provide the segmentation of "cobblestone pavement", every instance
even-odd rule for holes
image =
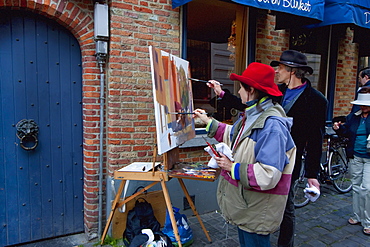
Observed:
[[[295,247],[308,247],[312,246],[317,247],[325,246],[340,247],[359,247],[370,246],[370,237],[362,233],[362,227],[359,225],[349,225],[346,220],[351,216],[352,206],[352,193],[340,194],[336,191],[332,185],[322,185],[320,198],[315,202],[296,210],[296,218],[297,222],[296,226]],[[209,243],[196,217],[189,217],[188,219],[194,235],[194,242],[190,247],[234,247],[239,246],[237,230],[235,226],[225,224],[223,218],[217,212],[209,212],[201,215],[202,220],[212,239],[212,243]],[[85,234],[78,234],[67,237],[43,241],[31,244],[23,245],[23,247],[56,247],[54,246],[62,247],[77,246],[90,247],[97,246],[98,239],[87,241]],[[278,232],[271,234],[271,243],[272,247],[276,247]]]
[[[352,192],[344,194],[339,194],[332,185],[321,185],[321,197],[315,203],[310,203],[305,207],[296,209],[296,225],[295,246],[300,247],[307,247],[311,246],[318,247],[324,246],[341,247],[359,247],[370,246],[370,236],[363,234],[361,225],[349,225],[347,221],[351,214],[352,210]],[[192,247],[201,247],[210,246],[225,247],[238,246],[238,236],[236,227],[231,225],[227,226],[223,223],[222,217],[218,214],[213,212],[201,216],[213,242],[209,243],[207,239],[195,217],[189,218],[195,236],[195,240]],[[278,232],[274,232],[271,236],[271,245],[275,247],[277,242]]]

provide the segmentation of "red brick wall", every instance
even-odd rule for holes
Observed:
[[[165,0],[157,1],[132,1],[113,1],[110,7],[111,15],[111,28],[110,53],[107,77],[108,81],[107,110],[107,141],[109,145],[107,152],[108,171],[110,175],[117,169],[136,161],[152,161],[154,146],[155,124],[152,94],[152,88],[150,64],[148,46],[151,45],[178,56],[180,52],[180,24],[179,9],[172,10],[170,2]],[[163,157],[159,156],[158,161]]]
[[[275,16],[267,14],[263,11],[260,11],[258,16],[257,23],[256,48],[256,61],[261,63],[268,64],[273,60],[279,60],[282,51],[289,49],[289,31],[281,30],[274,30],[275,28],[276,20]]]
[[[180,153],[179,157],[182,162],[202,162],[205,164],[207,164],[210,158],[210,155],[206,152],[204,150],[205,147],[196,147],[192,148],[183,148],[185,149],[180,148],[179,153]]]
[[[333,116],[347,115],[352,107],[352,104],[349,103],[354,100],[355,94],[357,74],[358,56],[358,44],[352,43],[354,32],[348,28],[347,28],[345,37],[339,41],[339,46],[337,68],[334,109]]]

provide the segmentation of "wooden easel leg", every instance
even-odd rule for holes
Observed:
[[[164,179],[162,179],[161,182],[163,192],[165,200],[167,207],[168,212],[171,220],[171,222],[175,237],[179,247],[182,247],[181,240],[179,234],[177,225],[173,210],[169,195]]]
[[[103,232],[103,234],[101,238],[101,245],[102,245],[104,241],[108,230],[113,217],[118,204],[120,199],[120,197],[124,188],[126,181],[127,180],[122,180],[118,190],[115,197],[114,201],[112,204],[112,206],[110,214],[106,224],[105,228]]]
[[[206,229],[200,217],[192,200],[182,179],[180,178],[178,178],[178,180],[180,184],[191,208],[193,212],[197,218],[207,238],[209,242],[213,242],[212,241],[207,230]]]

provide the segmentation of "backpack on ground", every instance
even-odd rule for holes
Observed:
[[[126,239],[130,243],[135,236],[142,233],[141,232],[142,229],[150,229],[154,232],[160,232],[160,224],[154,215],[154,211],[153,210],[152,205],[143,198],[138,198],[135,203],[134,208],[128,212],[127,217],[126,228],[123,234],[123,238]]]

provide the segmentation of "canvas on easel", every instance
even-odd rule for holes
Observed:
[[[185,142],[195,137],[195,125],[191,113],[194,109],[191,82],[188,78],[190,77],[189,62],[159,49],[150,46],[149,49],[152,75],[154,104],[157,135],[158,153],[160,155],[179,146]]]

